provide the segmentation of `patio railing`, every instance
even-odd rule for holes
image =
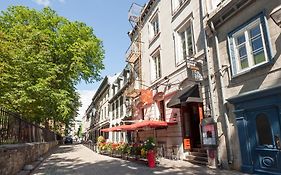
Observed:
[[[46,142],[55,141],[56,139],[56,134],[53,132],[49,130],[28,122],[22,119],[19,114],[9,111],[1,107],[0,108],[0,144],[11,144],[20,143],[41,142]]]

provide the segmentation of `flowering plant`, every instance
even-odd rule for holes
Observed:
[[[104,137],[103,136],[99,136],[97,139],[97,142],[100,143],[105,143],[106,141]]]
[[[154,149],[156,145],[155,146],[155,141],[153,137],[148,137],[146,141],[144,141],[144,145],[143,146],[146,151],[150,150],[154,150]]]

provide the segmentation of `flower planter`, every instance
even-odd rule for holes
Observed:
[[[148,150],[147,155],[148,165],[150,168],[154,168],[156,163],[154,162],[156,162],[155,159],[155,154],[154,150]]]

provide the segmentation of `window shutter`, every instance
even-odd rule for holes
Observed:
[[[235,75],[237,74],[237,69],[236,65],[237,67],[235,56],[235,52],[233,40],[232,36],[231,34],[228,38],[228,46],[229,54],[231,62],[232,74]]]

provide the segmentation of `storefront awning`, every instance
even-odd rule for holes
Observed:
[[[102,132],[107,132],[122,131],[130,131],[135,130],[135,127],[132,125],[121,125],[119,126],[111,127],[109,128],[101,129]]]
[[[137,129],[145,127],[155,128],[160,127],[164,127],[168,126],[168,123],[164,121],[158,121],[144,120],[146,121],[142,121],[134,124],[132,125]]]
[[[181,106],[181,104],[192,102],[202,102],[202,100],[200,96],[198,84],[194,83],[192,83],[192,84],[181,90],[176,93],[167,104],[167,107],[170,108],[180,108]]]
[[[138,130],[142,128],[149,127],[147,128],[152,128],[167,127],[170,123],[163,121],[154,121],[147,120],[139,122],[129,125],[122,125],[114,127],[109,128],[101,129],[102,132],[108,132],[125,131],[131,131]],[[170,124],[174,124],[176,123],[172,123]]]

